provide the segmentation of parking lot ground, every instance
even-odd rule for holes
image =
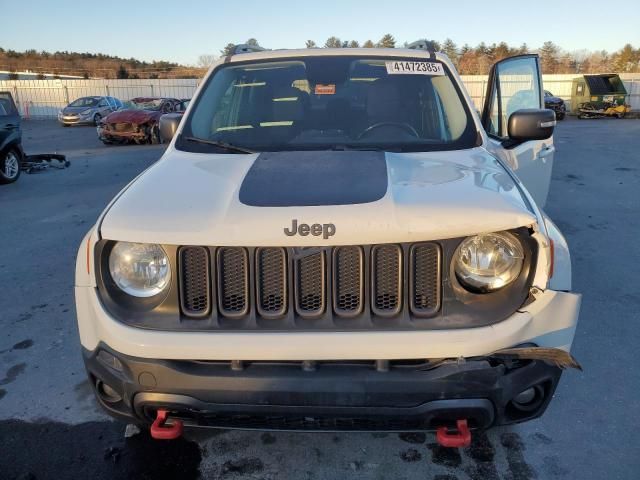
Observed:
[[[53,122],[26,122],[24,147],[29,154],[56,151],[67,154],[73,165],[67,170],[50,170],[21,177],[17,183],[0,188],[0,478],[58,479],[181,478],[338,479],[346,478],[463,480],[604,479],[632,480],[640,476],[640,376],[636,370],[640,330],[640,241],[640,120],[568,120],[559,123],[555,137],[557,155],[547,212],[568,238],[574,263],[574,289],[584,295],[573,352],[585,371],[566,371],[547,413],[540,420],[475,435],[470,449],[447,450],[437,447],[433,434],[328,434],[222,431],[189,431],[181,441],[156,443],[143,433],[124,439],[124,427],[99,412],[84,376],[74,312],[73,277],[76,249],[82,237],[114,194],[161,155],[163,146],[104,147],[97,141],[93,127],[60,128]]]

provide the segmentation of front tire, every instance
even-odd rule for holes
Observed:
[[[556,119],[559,121],[563,120],[565,117],[565,113],[557,113],[556,115]]]
[[[102,116],[98,113],[96,113],[93,118],[93,120],[94,126],[98,126],[102,118]]]
[[[152,144],[159,144],[163,143],[162,140],[159,129],[159,125],[155,125],[151,127],[150,132],[150,139],[149,143]]]
[[[20,177],[20,154],[14,149],[9,149],[0,160],[0,184],[7,184],[15,182]]]

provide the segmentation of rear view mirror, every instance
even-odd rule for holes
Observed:
[[[183,114],[173,113],[169,113],[161,116],[159,121],[159,125],[160,135],[163,142],[169,142],[173,137],[177,129],[182,118]]]
[[[544,109],[521,109],[514,112],[509,116],[507,129],[509,139],[513,141],[517,141],[521,142],[531,140],[541,140],[548,139],[553,133],[556,122],[555,114],[552,110]]]

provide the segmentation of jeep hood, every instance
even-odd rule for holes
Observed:
[[[161,111],[126,109],[123,110],[119,110],[111,113],[103,120],[107,123],[124,123],[143,124],[153,120],[158,120],[162,113]]]
[[[536,219],[513,180],[496,159],[481,148],[460,151],[405,153],[327,151],[213,155],[178,151],[170,147],[161,159],[125,189],[104,215],[101,225],[101,235],[105,239],[184,245],[298,246],[366,244],[444,239],[535,224]],[[294,219],[300,224],[334,224],[336,234],[327,239],[312,235],[285,235],[284,228],[290,229]]]

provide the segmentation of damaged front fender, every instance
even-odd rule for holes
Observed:
[[[504,360],[538,360],[562,369],[573,368],[582,371],[582,367],[574,357],[567,351],[558,348],[538,347],[532,346],[530,347],[518,347],[499,350],[489,355],[489,357]]]

